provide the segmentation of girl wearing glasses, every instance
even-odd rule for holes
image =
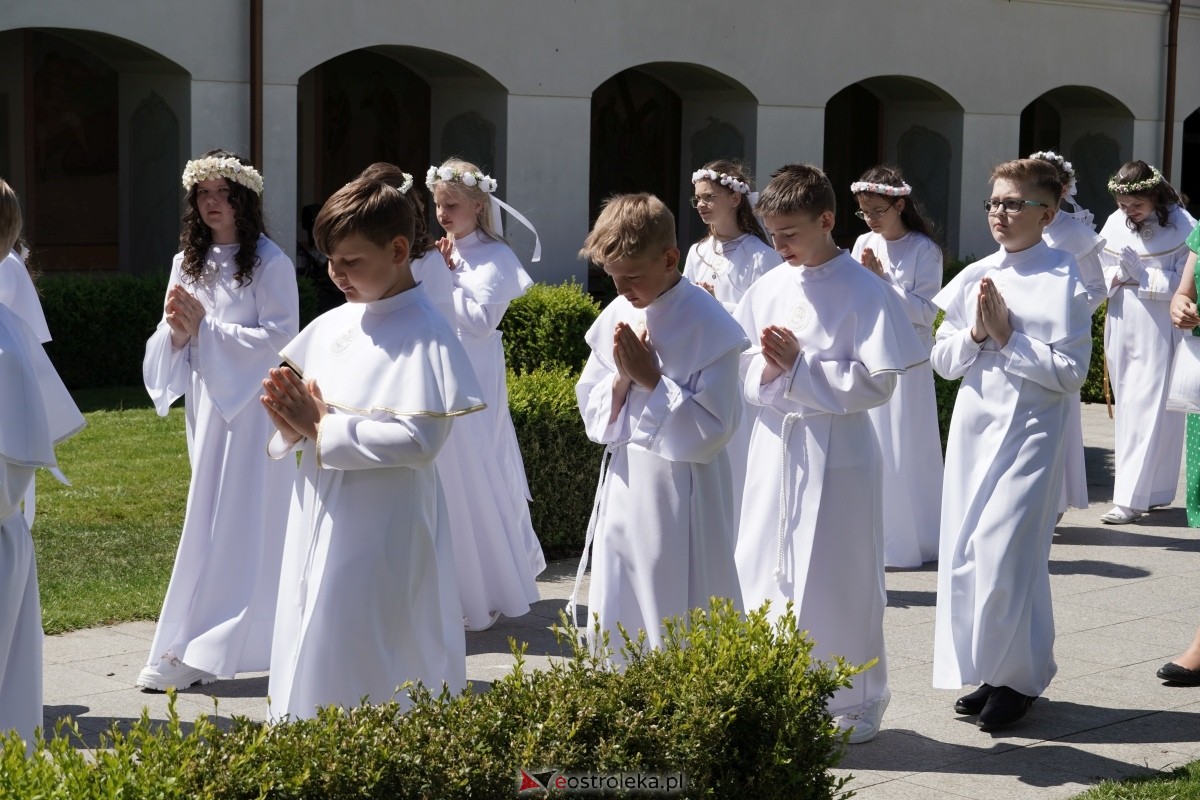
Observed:
[[[1133,522],[1151,508],[1174,501],[1184,441],[1185,415],[1165,411],[1165,397],[1178,333],[1172,326],[1169,301],[1179,284],[1189,251],[1185,241],[1196,221],[1182,208],[1186,202],[1157,169],[1140,160],[1126,163],[1107,184],[1118,205],[1100,232],[1106,243],[1101,255],[1109,298],[1105,334],[1105,351],[1109,375],[1117,398],[1115,421],[1115,476],[1112,509],[1100,518],[1108,525]]]
[[[940,503],[943,469],[933,373],[928,362],[899,375],[890,401],[868,411],[880,445],[883,464],[884,563],[890,567],[912,568],[937,559]],[[890,285],[901,301],[928,354],[933,345],[932,324],[937,311],[931,300],[941,287],[943,251],[931,237],[932,225],[911,197],[911,189],[897,168],[877,165],[850,186],[859,208],[856,214],[871,230],[857,239],[851,255]]]
[[[743,164],[729,160],[716,160],[706,164],[692,175],[694,190],[691,202],[708,228],[706,236],[690,248],[685,262],[684,277],[712,294],[731,313],[751,285],[760,277],[781,263],[782,259],[770,244],[752,209],[757,193],[752,191],[751,177]],[[739,520],[750,435],[754,419],[753,410],[744,407],[740,424],[727,445],[734,487],[734,531]]]

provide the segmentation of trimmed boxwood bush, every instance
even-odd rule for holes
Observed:
[[[541,368],[550,369],[564,365],[578,373],[586,362],[589,350],[583,336],[599,314],[600,306],[587,295],[579,284],[572,281],[558,285],[536,284],[509,305],[501,324],[507,367],[518,373],[526,373]]]
[[[578,556],[582,549],[593,502],[603,446],[592,442],[587,438],[578,408],[574,389],[579,373],[562,365],[551,369],[536,369],[525,374],[508,373],[509,403],[533,500],[530,509],[534,529],[548,558]]]
[[[520,663],[483,693],[435,697],[417,690],[412,708],[405,714],[394,704],[322,711],[316,719],[267,726],[239,720],[226,732],[202,717],[189,729],[173,713],[167,725],[153,724],[145,716],[126,734],[114,728],[110,739],[89,754],[59,735],[27,759],[20,741],[10,736],[0,754],[0,797],[208,799],[275,798],[326,800],[338,798],[459,799],[516,797],[518,770],[610,773],[683,773],[688,780],[682,798],[818,799],[843,797],[846,780],[830,774],[845,748],[826,710],[827,700],[859,670],[839,660],[829,665],[811,661],[812,642],[799,631],[791,613],[771,624],[762,609],[743,617],[726,601],[714,601],[710,609],[670,623],[663,649],[647,653],[626,646],[627,665],[618,672],[579,647],[546,670],[526,671]]]

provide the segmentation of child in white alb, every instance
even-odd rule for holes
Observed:
[[[917,365],[898,377],[895,390],[887,404],[868,410],[879,443],[883,467],[884,564],[889,567],[912,568],[937,559],[939,520],[943,467],[934,378],[930,364]],[[932,324],[937,312],[931,300],[942,285],[942,250],[932,238],[932,224],[924,217],[901,173],[895,168],[877,165],[850,186],[859,209],[855,213],[871,230],[856,240],[851,256],[886,281],[903,305],[914,330],[927,350],[932,348]]]
[[[1072,254],[1047,247],[1041,236],[1057,212],[1062,189],[1057,168],[1043,160],[1024,159],[999,164],[993,171],[986,217],[1000,251],[965,268],[933,299],[946,313],[937,334],[932,357],[934,367],[945,379],[963,379],[955,403],[948,442],[942,504],[933,686],[958,690],[965,684],[981,684],[976,690],[956,700],[956,712],[976,716],[982,730],[1000,729],[1019,721],[1054,677],[1054,625],[1049,576],[1049,553],[1062,492],[1065,447],[1064,430],[1075,395],[1086,377],[1091,349],[1089,298]]]
[[[780,255],[787,263],[754,283],[735,311],[735,318],[755,344],[743,354],[740,368],[746,401],[759,408],[752,437],[735,557],[745,606],[755,608],[770,600],[773,614],[780,615],[791,600],[800,625],[814,640],[813,658],[841,656],[855,664],[876,663],[830,699],[828,709],[855,744],[875,737],[890,699],[883,631],[885,596],[880,453],[867,411],[888,402],[900,374],[929,360],[895,291],[833,242],[836,196],[825,173],[810,164],[781,167],[760,195],[758,209]]]
[[[287,366],[270,370],[261,400],[277,430],[267,449],[272,457],[291,462],[294,448],[302,452],[287,524],[268,692],[271,719],[313,717],[320,706],[387,702],[409,681],[420,682],[436,693],[444,685],[454,693],[465,685],[465,641],[447,524],[446,504],[434,460],[458,418],[483,409],[481,393],[465,353],[453,330],[412,277],[408,256],[415,233],[415,209],[407,194],[412,177],[398,171],[354,180],[330,197],[317,216],[313,235],[327,257],[330,277],[348,302],[318,317],[281,351]],[[395,698],[406,705],[407,692]]]
[[[661,646],[664,617],[686,616],[691,609],[708,607],[711,596],[729,598],[741,609],[733,551],[733,490],[726,444],[737,427],[742,408],[737,372],[739,354],[748,344],[743,332],[716,299],[680,276],[673,215],[658,198],[645,194],[617,196],[607,201],[581,253],[612,277],[619,295],[600,315],[586,334],[591,353],[575,390],[588,438],[606,445],[606,460],[570,608],[572,615],[590,547],[595,546],[588,609],[620,659],[619,624],[634,637],[645,630],[647,647]]]

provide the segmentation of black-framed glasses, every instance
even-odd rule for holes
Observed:
[[[865,211],[861,209],[854,212],[855,216],[862,220],[871,219],[880,219],[896,206],[894,203],[890,203],[886,208],[878,211]]]
[[[717,195],[711,194],[694,195],[689,198],[690,202],[693,207],[699,207],[702,203],[706,206],[710,207],[715,203]]]
[[[1012,198],[994,201],[990,199],[984,201],[983,205],[987,214],[997,214],[1001,212],[1008,214],[1016,214],[1023,210],[1025,206],[1035,206],[1046,207],[1047,204],[1036,201]]]

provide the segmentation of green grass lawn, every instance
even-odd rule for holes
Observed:
[[[157,618],[166,589],[182,525],[189,475],[182,407],[173,409],[167,418],[158,418],[141,388],[77,392],[74,397],[87,417],[88,427],[58,447],[59,465],[73,486],[59,484],[46,470],[39,470],[37,478],[37,515],[33,532],[37,560],[45,631],[48,635],[110,622]]]
[[[1200,760],[1175,770],[1167,775],[1116,782],[1107,781],[1078,796],[1075,800],[1200,800]]]

